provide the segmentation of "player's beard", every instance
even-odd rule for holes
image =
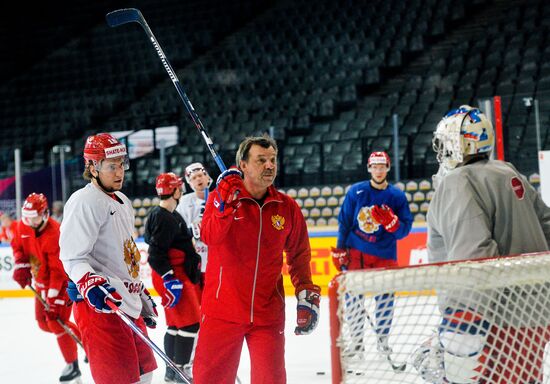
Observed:
[[[92,175],[101,189],[105,192],[108,193],[113,193],[119,190],[112,187],[107,187],[102,183],[98,173],[98,175],[97,177]]]
[[[373,177],[371,178],[372,182],[378,186],[382,186],[386,183],[387,179],[387,176],[384,177],[384,178],[379,181],[377,180]]]

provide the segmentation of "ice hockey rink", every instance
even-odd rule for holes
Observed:
[[[58,382],[58,378],[65,364],[60,353],[53,335],[40,331],[34,319],[34,302],[32,298],[0,298],[0,384],[52,384]],[[297,301],[291,296],[287,298],[286,323],[286,356],[287,382],[291,384],[318,384],[331,382],[330,369],[330,348],[328,302],[328,297],[323,297],[321,305],[321,319],[318,327],[313,334],[305,336],[295,336],[293,332],[296,315],[295,306]],[[250,383],[250,364],[247,350],[244,346],[238,374],[242,384]],[[165,330],[163,313],[160,309],[158,327],[149,333],[152,340],[162,349],[162,342]],[[80,369],[83,375],[82,380],[83,384],[92,384],[93,381],[87,364],[83,363],[81,350],[79,350]],[[157,384],[164,383],[164,362],[157,357],[159,367],[154,374],[153,383]]]

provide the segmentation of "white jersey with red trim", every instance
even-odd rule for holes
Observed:
[[[140,296],[141,282],[139,273],[140,263],[140,254],[132,237],[134,228],[134,210],[129,199],[122,192],[115,192],[116,199],[109,196],[93,184],[90,183],[83,188],[73,193],[67,202],[64,209],[64,219],[61,226],[60,245],[60,258],[67,273],[72,281],[77,282],[88,272],[96,273],[108,279],[111,284],[124,299],[120,309],[135,319],[140,316],[142,306]]]
[[[189,230],[193,237],[193,241],[196,252],[201,256],[201,272],[205,272],[206,268],[208,250],[207,245],[200,240],[200,228],[202,219],[201,210],[204,208],[205,200],[201,199],[197,196],[196,191],[183,196],[180,200],[176,210],[184,219]]]

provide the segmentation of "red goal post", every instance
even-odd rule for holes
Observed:
[[[373,270],[350,271],[337,275],[329,284],[332,372],[332,383],[452,383],[458,375],[466,383],[496,383],[501,384],[542,383],[545,357],[544,350],[550,336],[550,252],[513,256]],[[383,354],[378,348],[379,334],[373,329],[377,327],[376,299],[391,293],[395,294],[391,324],[388,340],[391,354]]]

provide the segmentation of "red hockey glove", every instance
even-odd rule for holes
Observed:
[[[46,315],[49,320],[55,320],[59,318],[61,311],[63,307],[67,306],[67,298],[65,294],[60,294],[57,289],[50,288],[47,293],[46,302],[48,305],[48,309]]]
[[[307,289],[303,289],[297,293],[298,304],[297,305],[297,326],[295,330],[295,335],[306,335],[311,333],[316,327],[318,323],[320,312],[320,289],[317,285],[312,285]]]
[[[163,275],[163,283],[166,290],[162,296],[161,303],[165,308],[172,308],[179,302],[183,288],[183,283],[173,275],[174,274],[169,272]]]
[[[13,279],[24,289],[28,284],[30,287],[32,280],[32,276],[30,268],[31,267],[30,263],[15,263],[13,275]]]
[[[332,261],[334,265],[339,271],[346,270],[348,266],[350,261],[348,252],[347,250],[331,247],[331,255]]]
[[[373,206],[371,210],[371,214],[374,220],[380,224],[389,232],[393,233],[398,229],[400,225],[398,216],[396,215],[390,207],[385,204],[381,206],[376,206],[378,205]]]
[[[229,207],[234,208],[234,205],[238,202],[237,198],[240,191],[244,189],[244,186],[242,176],[242,172],[236,168],[233,167],[221,173],[217,180],[216,192],[217,196],[214,200],[214,205],[221,214]]]
[[[142,305],[142,309],[141,314],[147,327],[152,329],[156,328],[157,323],[156,318],[158,317],[158,313],[156,309],[156,304],[152,298],[149,292],[142,283],[142,288],[140,294]]]
[[[110,300],[118,306],[122,303],[122,298],[118,292],[108,283],[107,279],[97,274],[88,272],[77,282],[78,289],[86,301],[96,312],[105,313],[111,313],[114,311],[107,305],[106,301]]]

